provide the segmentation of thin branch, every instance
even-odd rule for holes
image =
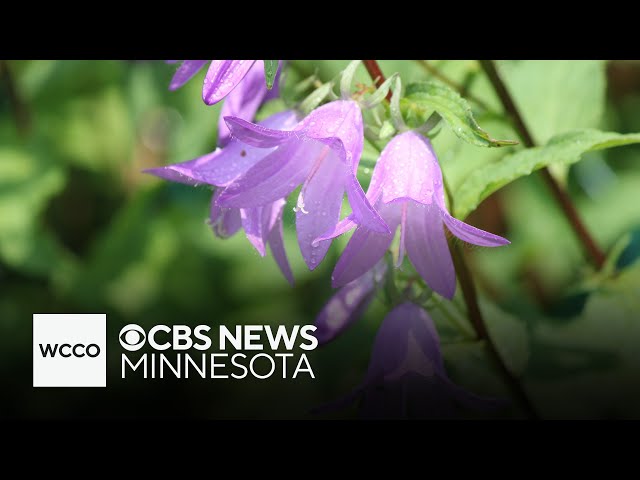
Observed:
[[[516,376],[511,372],[502,358],[493,340],[487,330],[486,325],[479,307],[475,285],[467,265],[460,245],[451,240],[449,246],[452,256],[457,276],[458,277],[469,316],[478,338],[485,341],[490,356],[500,372],[511,393],[518,401],[523,408],[527,416],[531,419],[538,419],[540,418],[526,392]]]
[[[378,64],[376,60],[363,60],[363,63],[369,74],[371,78],[375,83],[376,87],[380,87],[386,79]],[[392,93],[390,89],[386,97],[387,101],[391,102]]]
[[[552,175],[548,168],[544,168],[541,172],[543,178],[551,190],[555,198],[564,212],[566,217],[593,264],[599,269],[603,266],[606,257],[586,227],[567,192],[561,187]],[[493,60],[480,60],[482,67],[489,79],[502,103],[505,110],[510,117],[525,146],[530,149],[536,145],[534,140],[498,71]]]
[[[452,79],[447,76],[434,66],[425,60],[416,60],[417,63],[428,73],[441,81],[468,99],[472,101],[485,110],[490,111],[490,107],[483,101],[467,92],[465,88]]]

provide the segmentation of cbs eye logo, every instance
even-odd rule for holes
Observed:
[[[136,351],[140,349],[144,346],[146,339],[145,331],[139,325],[133,324],[129,324],[122,328],[119,335],[119,340],[121,345],[125,350],[132,351]]]

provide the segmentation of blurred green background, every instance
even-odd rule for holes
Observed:
[[[107,312],[109,345],[117,345],[117,334],[125,324],[312,324],[331,292],[329,276],[347,237],[336,240],[318,270],[309,273],[297,248],[292,207],[285,210],[285,242],[297,285],[291,289],[269,255],[261,259],[241,232],[225,241],[214,237],[207,223],[211,190],[168,183],[141,173],[142,169],[195,158],[214,149],[219,106],[208,107],[201,101],[202,72],[178,92],[166,90],[176,66],[150,61],[46,61],[1,61],[0,92],[0,375],[3,381],[0,416],[56,417],[61,416],[201,416],[213,418],[326,418],[310,416],[308,410],[351,390],[364,375],[375,331],[386,311],[381,298],[375,300],[363,318],[333,343],[310,354],[317,379],[233,381],[189,380],[120,381],[120,356],[113,346],[109,356],[108,389],[32,389],[31,384],[31,315],[36,312]],[[486,200],[467,222],[510,238],[512,245],[501,249],[465,249],[483,296],[485,314],[497,340],[514,364],[543,416],[553,418],[640,418],[640,269],[635,262],[640,246],[640,147],[630,146],[590,154],[567,174],[566,185],[597,240],[610,252],[619,272],[602,279],[586,266],[581,249],[543,184],[535,175],[517,181]],[[505,63],[518,101],[535,126],[538,142],[576,126],[623,132],[640,132],[640,62],[601,62],[595,75],[584,73],[590,82],[586,95],[564,100],[583,107],[568,124],[552,120],[563,115],[563,85],[583,68],[572,61],[546,84],[516,82],[530,69],[543,79],[559,69],[540,61],[524,65]],[[480,344],[463,338],[435,313],[451,378],[479,393],[505,396],[506,390]],[[499,107],[473,62],[431,62],[498,112]],[[446,175],[455,181],[458,165],[472,166],[476,153],[444,131],[434,142]],[[320,78],[330,79],[346,65],[345,61],[297,62],[287,81],[292,83],[317,69]],[[430,78],[429,72],[410,61],[381,61],[385,73],[400,71],[405,81]],[[508,125],[490,112],[477,118],[497,138],[518,138]],[[521,417],[515,407],[498,416]],[[551,96],[554,103],[541,106],[539,99]],[[353,409],[329,417],[349,417]],[[364,159],[375,160],[375,152],[367,151]]]

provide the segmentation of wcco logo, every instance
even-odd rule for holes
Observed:
[[[33,387],[106,387],[106,314],[33,314]]]

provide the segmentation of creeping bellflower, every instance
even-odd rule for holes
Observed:
[[[323,408],[327,410],[343,406],[358,398],[362,398],[361,416],[378,418],[447,418],[456,416],[458,407],[482,410],[494,409],[504,405],[503,401],[482,398],[461,388],[453,383],[446,374],[438,335],[432,320],[424,309],[410,302],[405,302],[395,307],[384,319],[376,335],[365,379],[349,396]]]
[[[320,345],[330,342],[339,335],[361,316],[373,298],[377,288],[383,281],[387,270],[387,265],[383,258],[372,269],[339,289],[327,303],[317,317],[315,323],[316,329],[314,333]]]
[[[286,278],[293,284],[293,278],[284,249],[282,238],[282,214],[285,203],[284,197],[276,198],[261,205],[245,208],[237,208],[221,207],[217,201],[226,187],[275,149],[256,148],[242,143],[234,138],[223,148],[218,148],[214,152],[186,162],[146,170],[146,172],[168,180],[193,185],[204,183],[218,187],[212,197],[210,223],[216,236],[225,237],[233,235],[240,227],[244,228],[247,238],[263,257],[266,252],[266,244],[270,245],[273,255]],[[264,127],[287,129],[292,128],[298,123],[296,113],[292,111],[285,111],[273,115],[261,122]]]
[[[446,207],[441,169],[430,142],[427,138],[413,131],[408,131],[393,138],[382,152],[374,170],[367,197],[393,232],[399,225],[401,230],[399,257],[400,263],[405,251],[418,272],[433,290],[445,297],[452,298],[456,287],[455,272],[443,227],[443,222],[455,236],[469,243],[481,246],[493,247],[508,244],[508,240],[469,225],[451,216]],[[373,231],[353,218],[348,218],[338,224],[334,231],[318,238],[316,242],[336,236],[359,224],[335,267],[332,277],[333,287],[345,285],[371,269],[381,258],[392,242],[394,236]]]
[[[313,270],[324,257],[330,245],[330,241],[317,243],[313,241],[325,232],[334,230],[339,220],[343,196],[346,191],[353,212],[352,217],[362,226],[377,232],[389,234],[390,230],[368,201],[356,177],[356,173],[363,146],[363,127],[361,110],[355,101],[339,100],[323,105],[312,112],[291,131],[273,129],[250,123],[234,117],[226,117],[227,122],[234,137],[256,148],[269,149],[270,153],[227,187],[218,200],[219,205],[225,207],[252,208],[267,204],[292,193],[297,186],[302,185],[297,201],[296,214],[297,235],[302,254],[309,268]]]
[[[219,119],[218,128],[218,145],[223,146],[228,143],[230,135],[228,128],[224,120],[224,116],[233,116],[252,121],[258,109],[263,102],[278,96],[278,81],[276,76],[273,89],[268,90],[266,86],[263,60],[213,60],[206,75],[203,88],[203,99],[206,104],[213,105],[226,97]],[[170,84],[170,90],[174,90],[182,86],[190,79],[206,64],[207,60],[184,60],[176,72]]]

